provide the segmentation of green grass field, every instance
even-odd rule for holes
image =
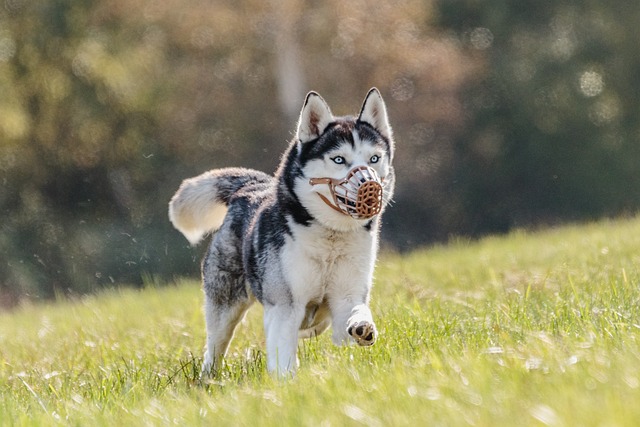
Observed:
[[[295,380],[274,380],[265,371],[264,338],[261,323],[261,309],[257,304],[237,331],[222,375],[203,384],[198,381],[204,335],[200,285],[191,280],[164,287],[149,287],[141,291],[116,290],[75,301],[29,306],[0,315],[0,425],[155,425],[326,426],[361,425],[384,426],[408,425],[443,426],[640,426],[640,218],[565,227],[533,233],[521,232],[474,242],[460,241],[405,255],[383,254],[378,263],[372,306],[381,336],[372,348],[335,348],[328,334],[300,344],[300,368]]]

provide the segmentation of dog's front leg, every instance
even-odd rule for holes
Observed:
[[[270,373],[274,373],[281,377],[294,376],[297,366],[297,354],[298,332],[299,328],[304,316],[304,309],[299,309],[291,305],[284,304],[280,305],[265,305],[264,312],[264,318],[267,353],[267,368]]]
[[[338,301],[332,304],[333,320],[333,340],[334,344],[339,345],[354,341],[361,346],[369,346],[374,344],[377,337],[377,330],[370,309],[364,301],[359,301],[355,302],[348,299],[346,300]]]
[[[377,330],[369,307],[365,304],[360,304],[353,307],[351,315],[347,321],[347,332],[355,341],[359,346],[370,346],[374,344],[377,338]]]

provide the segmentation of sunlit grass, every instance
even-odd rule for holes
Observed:
[[[0,424],[7,425],[375,425],[533,425],[636,426],[640,420],[640,219],[559,228],[536,233],[516,232],[508,236],[472,242],[459,241],[406,255],[386,254],[380,258],[372,304],[381,336],[373,348],[335,348],[327,335],[300,344],[301,367],[295,380],[282,382],[265,373],[264,346],[260,306],[255,306],[236,334],[225,369],[215,379],[203,383],[198,380],[204,337],[201,290],[196,282],[186,281],[169,287],[111,291],[92,297],[50,305],[25,307],[0,316]]]

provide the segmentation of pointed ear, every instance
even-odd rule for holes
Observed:
[[[392,139],[392,130],[389,123],[385,104],[380,93],[377,88],[373,87],[368,93],[364,101],[358,120],[369,124],[375,128],[383,136],[390,140]]]
[[[297,139],[304,143],[317,138],[322,134],[328,125],[334,118],[328,106],[322,97],[317,92],[309,92],[306,98],[302,109],[300,115],[297,128]]]

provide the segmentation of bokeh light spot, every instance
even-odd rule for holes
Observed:
[[[581,74],[579,80],[580,91],[587,97],[593,97],[599,95],[603,91],[604,87],[604,81],[602,75],[596,71],[590,70],[591,71],[586,71]]]

